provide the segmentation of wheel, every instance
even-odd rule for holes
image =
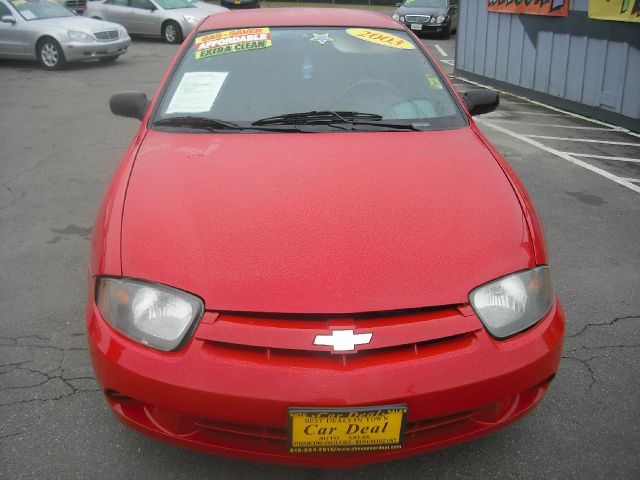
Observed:
[[[163,30],[162,34],[165,40],[169,43],[173,44],[177,44],[181,43],[183,39],[181,27],[177,23],[173,21],[167,21],[163,26]]]
[[[99,61],[103,63],[112,63],[116,61],[119,57],[119,55],[114,55],[116,56],[105,57],[99,58]]]
[[[54,39],[50,37],[45,37],[38,42],[36,50],[38,61],[43,68],[49,70],[57,70],[63,68],[66,64],[64,53],[59,43]]]
[[[452,27],[450,23],[442,35],[444,39],[449,39],[451,35],[452,29]]]

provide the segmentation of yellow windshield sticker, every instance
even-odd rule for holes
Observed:
[[[15,6],[23,5],[27,3],[26,0],[13,0],[11,3]]]
[[[266,48],[272,45],[269,28],[250,28],[246,29],[240,29],[218,32],[201,36],[195,39],[196,51],[196,59],[200,59],[222,54]]]
[[[431,88],[436,89],[443,89],[443,88],[442,84],[436,74],[426,74],[425,76]]]
[[[414,44],[398,36],[385,32],[362,28],[351,28],[346,30],[346,33],[356,38],[379,45],[400,49],[415,49]]]

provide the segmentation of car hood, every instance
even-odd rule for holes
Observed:
[[[115,23],[107,21],[90,18],[79,16],[74,16],[68,17],[55,18],[32,21],[32,23],[38,23],[42,22],[41,25],[45,25],[50,28],[55,28],[63,30],[73,30],[87,32],[93,32],[107,30],[118,29],[119,25]]]
[[[490,280],[534,264],[528,228],[511,185],[500,166],[470,127],[454,131],[292,134],[178,134],[149,130],[137,155],[129,181],[123,215],[121,251],[123,275],[167,284],[202,296],[209,310],[305,313],[354,313],[467,303],[469,290]]]
[[[447,9],[434,7],[410,7],[404,6],[397,9],[394,13],[401,15],[425,15],[434,16],[443,15],[447,15]]]

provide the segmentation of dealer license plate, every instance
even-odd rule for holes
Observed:
[[[235,0],[234,3],[235,5],[239,5],[241,4],[241,0]]]
[[[410,28],[413,30],[422,30],[422,24],[411,24]]]
[[[327,408],[321,409],[289,408],[289,429],[288,433],[289,447],[291,453],[330,453],[356,451],[372,451],[401,449],[407,412],[406,404],[387,406],[356,408]]]

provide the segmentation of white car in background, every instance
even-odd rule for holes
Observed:
[[[86,18],[78,16],[54,1],[44,0],[0,0],[0,58],[29,59],[37,59],[42,67],[49,70],[61,69],[68,62],[98,59],[104,62],[112,62],[127,51],[130,41],[127,31],[121,26],[114,23]]]
[[[189,0],[104,0],[88,2],[83,16],[112,21],[124,26],[130,34],[160,36],[170,43],[180,43],[201,20],[209,15],[204,9],[194,7]]]

